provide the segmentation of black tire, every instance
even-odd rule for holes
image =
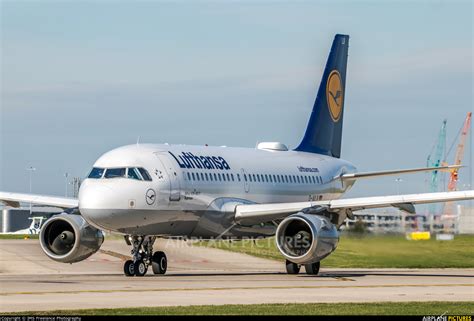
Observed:
[[[320,262],[314,262],[316,263],[309,264],[305,264],[305,270],[308,275],[318,275],[320,267]]]
[[[124,264],[124,272],[125,276],[134,276],[135,274],[135,269],[134,262],[131,260],[127,260]]]
[[[142,260],[139,260],[135,262],[134,267],[135,271],[135,275],[140,277],[145,275],[147,271],[147,268],[145,264]]]
[[[152,257],[152,267],[154,274],[165,274],[167,270],[167,258],[164,252],[158,251],[160,252],[155,252]]]
[[[286,270],[288,274],[298,274],[300,271],[300,265],[299,265],[288,260],[286,260]]]

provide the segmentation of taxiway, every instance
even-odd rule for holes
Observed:
[[[168,273],[163,276],[154,276],[150,270],[145,277],[125,277],[122,273],[123,260],[128,256],[130,250],[123,240],[106,240],[100,251],[85,261],[71,265],[58,263],[50,260],[41,251],[38,240],[0,240],[0,312],[15,312],[68,309],[195,305],[332,302],[427,301],[474,301],[474,269],[325,269],[323,263],[319,276],[310,276],[303,273],[296,275],[286,275],[282,262],[267,260],[221,250],[194,246],[182,241],[157,241],[155,248],[165,249],[169,260]]]

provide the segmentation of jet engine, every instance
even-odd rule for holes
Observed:
[[[78,262],[87,258],[98,251],[104,240],[103,232],[91,226],[80,215],[63,213],[52,217],[46,221],[41,229],[39,238],[42,249],[48,257],[56,261],[64,263],[73,263]]]
[[[330,222],[330,220],[324,216],[298,213],[285,218],[279,225],[276,232],[276,243],[279,250],[288,261],[299,264],[309,264],[317,262],[323,259],[335,250],[338,244],[339,236],[336,226]]]

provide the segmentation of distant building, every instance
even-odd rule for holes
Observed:
[[[413,215],[392,208],[382,209],[374,209],[358,211],[354,214],[354,219],[347,219],[341,229],[344,230],[350,230],[354,228],[357,221],[362,221],[365,226],[365,230],[372,233],[398,233],[402,234],[417,231],[429,231],[434,234],[446,233],[455,234],[474,234],[474,208],[465,207],[458,205],[456,215],[449,217],[440,215],[431,217],[423,214],[417,214]]]
[[[460,206],[459,205],[460,210],[460,214],[458,222],[458,232],[461,234],[474,234],[474,207]]]

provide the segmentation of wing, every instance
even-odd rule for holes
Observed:
[[[417,168],[397,170],[379,171],[354,173],[342,174],[340,176],[334,177],[334,179],[349,180],[354,180],[364,178],[369,178],[383,176],[394,175],[414,173],[420,172],[435,171],[439,170],[442,171],[448,171],[460,168],[464,166],[458,165],[448,165],[450,166],[429,167],[421,168]]]
[[[355,211],[370,208],[395,207],[414,214],[414,204],[423,204],[439,202],[467,200],[474,199],[474,190],[465,191],[432,193],[399,195],[368,197],[309,202],[262,204],[237,205],[235,211],[235,221],[245,225],[250,225],[262,223],[282,218],[309,208],[327,208],[329,212],[342,213],[347,213],[347,211]]]
[[[21,202],[28,203],[43,205],[48,205],[57,207],[62,208],[71,208],[78,207],[78,199],[62,197],[41,195],[30,194],[14,193],[4,192],[0,192],[0,201],[9,206],[15,207],[19,207]]]

